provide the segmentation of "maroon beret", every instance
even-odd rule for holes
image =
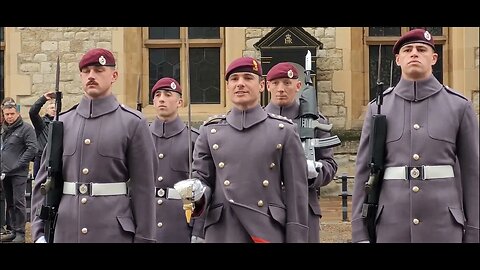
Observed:
[[[256,74],[260,76],[262,76],[262,71],[261,64],[255,59],[251,57],[242,57],[233,61],[228,67],[226,72],[225,79],[226,80],[228,81],[229,76],[234,73],[241,72],[248,72]]]
[[[422,43],[426,44],[430,46],[435,50],[434,41],[432,36],[428,31],[418,28],[420,29],[414,29],[408,32],[401,37],[395,44],[393,48],[393,52],[394,54],[398,54],[401,48],[405,45],[413,43]]]
[[[82,58],[79,63],[79,70],[83,70],[81,69],[87,66],[115,66],[115,59],[112,53],[108,50],[100,48],[96,48],[88,51]]]
[[[175,79],[167,77],[165,77],[161,79],[157,81],[157,82],[153,87],[151,91],[151,95],[153,99],[154,96],[156,91],[160,89],[164,90],[173,91],[179,93],[180,95],[182,94],[182,90],[180,85]]]
[[[277,64],[271,68],[267,74],[267,76],[266,80],[269,81],[276,79],[282,78],[297,79],[298,77],[298,72],[294,65],[290,63],[284,62]]]

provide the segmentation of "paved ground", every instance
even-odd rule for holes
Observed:
[[[347,221],[343,222],[342,203],[341,198],[336,196],[334,197],[321,197],[320,202],[323,216],[321,222],[321,230],[320,235],[322,243],[346,243],[351,242],[351,225],[349,221],[351,220],[351,197],[348,198],[348,204]],[[27,223],[26,230],[26,242],[31,243],[30,223]]]

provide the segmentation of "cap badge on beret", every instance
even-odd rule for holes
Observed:
[[[290,70],[292,69],[288,70],[287,75],[289,78],[293,78],[294,75],[292,70]]]
[[[177,88],[175,82],[172,81],[170,85],[171,89],[174,90]]]
[[[258,65],[256,61],[254,60],[252,60],[253,64],[253,69],[254,71],[258,71]]]
[[[98,61],[101,65],[105,65],[106,64],[106,60],[104,56],[103,55],[99,57]]]
[[[425,39],[428,41],[432,40],[431,39],[431,34],[427,31],[425,31],[424,34]]]

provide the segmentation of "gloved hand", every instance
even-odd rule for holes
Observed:
[[[202,237],[192,235],[191,238],[191,243],[205,243],[205,239],[201,238]]]
[[[6,174],[2,172],[0,178],[0,180],[4,180],[6,176]]]
[[[188,179],[177,182],[174,186],[175,190],[180,194],[180,196],[184,202],[187,201],[191,201],[195,202],[199,201],[202,197],[204,193],[206,188],[199,179]]]
[[[323,166],[324,165],[320,162],[309,160],[307,160],[308,170],[308,179],[315,178],[317,177],[320,170]]]
[[[43,236],[39,237],[35,242],[36,243],[47,243],[45,237]]]

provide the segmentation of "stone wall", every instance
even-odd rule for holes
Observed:
[[[30,76],[31,80],[31,95],[25,96],[17,96],[17,101],[20,105],[30,107],[38,98],[38,97],[46,92],[55,90],[55,81],[57,56],[60,55],[60,90],[64,93],[62,101],[63,110],[68,109],[79,101],[83,93],[79,76],[78,63],[82,55],[91,48],[97,47],[111,49],[112,47],[112,28],[104,27],[17,27],[16,31],[20,32],[21,42],[21,50],[18,56],[18,74]]]
[[[305,27],[304,29],[323,44],[323,49],[317,50],[317,83],[316,87],[318,95],[317,98],[322,114],[324,114],[336,129],[346,129],[346,124],[347,110],[345,104],[345,90],[339,89],[333,89],[332,84],[333,72],[343,69],[343,50],[336,48],[336,28],[330,27]],[[255,49],[253,45],[274,28],[261,27],[263,28],[246,28],[246,48],[243,55],[254,57],[260,59],[260,52]]]

